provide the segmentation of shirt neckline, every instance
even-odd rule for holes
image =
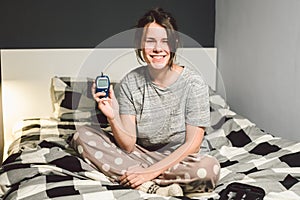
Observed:
[[[178,77],[174,82],[175,83],[173,83],[168,86],[163,88],[157,85],[151,81],[151,78],[149,72],[147,68],[149,66],[143,66],[145,67],[146,75],[147,82],[154,87],[162,91],[165,91],[170,89],[176,86],[177,84],[183,76],[185,74],[186,68],[185,66],[181,66],[183,69],[179,76]]]

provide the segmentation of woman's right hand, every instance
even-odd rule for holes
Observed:
[[[113,120],[118,112],[119,108],[119,107],[118,103],[114,94],[113,88],[111,85],[109,91],[109,96],[105,98],[105,94],[106,93],[102,92],[95,93],[96,89],[96,85],[97,84],[93,83],[92,88],[92,93],[95,100],[98,104],[98,107],[101,111],[109,120]]]

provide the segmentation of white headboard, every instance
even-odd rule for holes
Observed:
[[[4,139],[5,143],[4,150],[4,160],[9,145],[13,139],[13,128],[17,122],[25,118],[44,117],[48,117],[52,116],[52,110],[50,92],[50,81],[53,76],[86,77],[94,77],[102,71],[110,76],[113,81],[118,81],[130,70],[140,65],[137,61],[134,50],[126,47],[121,49],[33,49],[11,50],[1,50],[2,87],[3,109]],[[186,48],[178,50],[177,59],[180,64],[185,65],[194,66],[202,75],[206,82],[210,85],[213,90],[216,86],[216,48]]]

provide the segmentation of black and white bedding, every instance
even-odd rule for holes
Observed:
[[[110,130],[105,120],[94,108],[94,103],[89,97],[89,90],[82,89],[91,87],[89,81],[82,81],[88,86],[74,86],[72,79],[56,78],[52,79],[52,98],[55,111],[55,118],[23,119],[21,128],[14,133],[18,138],[10,145],[9,156],[2,165],[0,173],[0,199],[70,199],[74,200],[99,199],[190,199],[218,199],[222,190],[231,183],[238,182],[259,187],[265,191],[265,200],[300,199],[300,143],[273,136],[263,131],[250,121],[232,111],[221,96],[211,92],[210,96],[212,125],[206,131],[206,136],[212,148],[210,154],[216,157],[221,164],[221,175],[220,180],[214,192],[209,194],[191,194],[187,197],[163,197],[156,195],[143,193],[137,190],[126,188],[112,182],[89,163],[78,156],[68,144],[77,127],[82,125],[99,126],[99,121],[103,129]],[[68,97],[73,97],[69,102]]]

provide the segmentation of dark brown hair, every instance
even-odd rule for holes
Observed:
[[[136,51],[137,56],[140,61],[145,62],[145,61],[143,57],[142,42],[143,42],[145,33],[145,29],[150,23],[154,22],[160,25],[166,29],[168,40],[168,44],[170,48],[170,59],[168,63],[169,66],[171,67],[175,58],[175,54],[178,47],[179,39],[177,31],[178,30],[176,22],[172,15],[161,8],[155,8],[145,13],[143,17],[139,19],[137,24],[136,27],[135,39]]]

